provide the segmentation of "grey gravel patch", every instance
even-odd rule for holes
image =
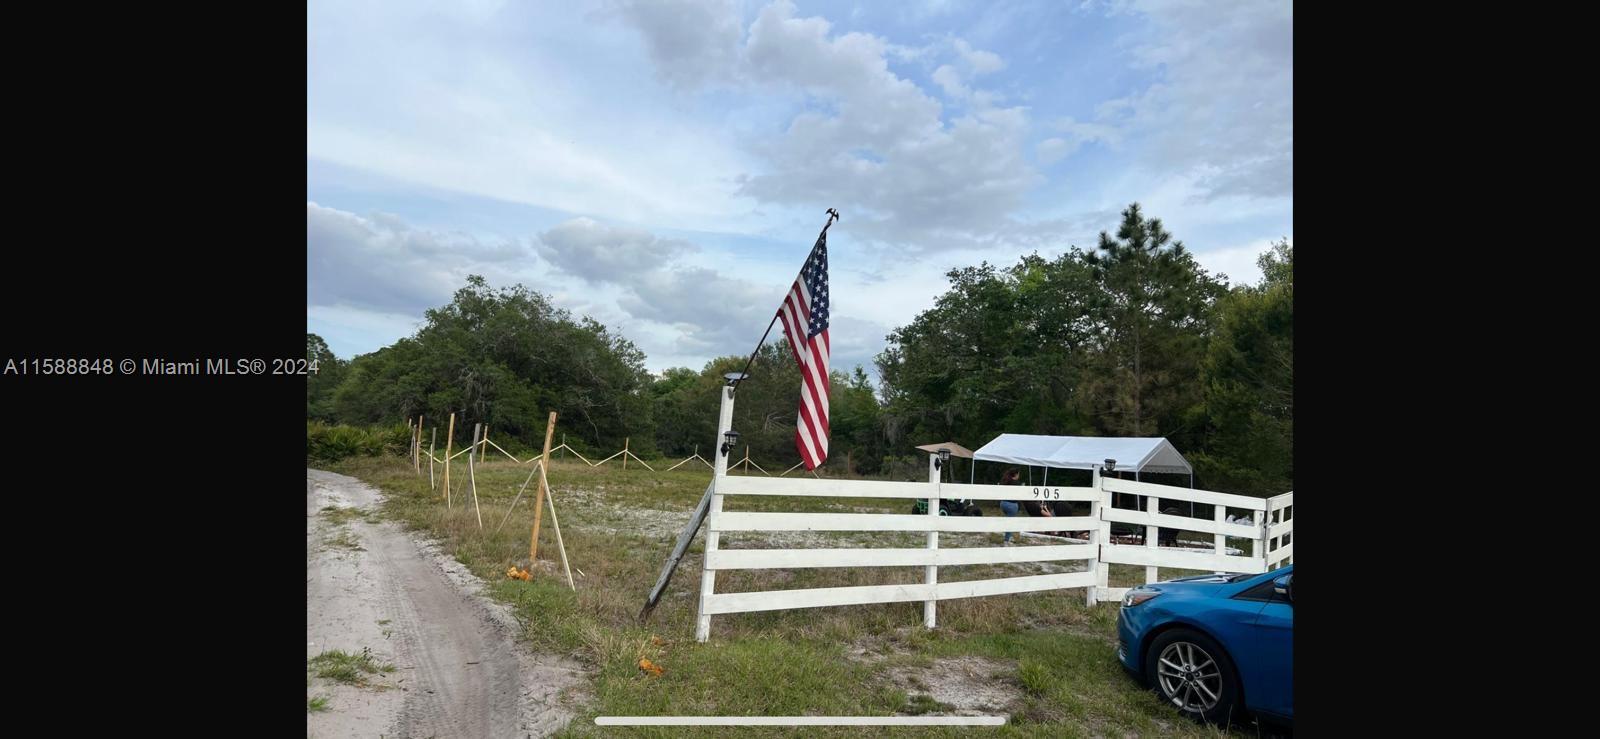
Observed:
[[[925,695],[942,704],[950,706],[949,711],[933,712],[926,715],[1009,715],[1023,701],[1023,693],[1014,680],[1016,662],[973,656],[936,659],[930,667],[897,667],[888,671],[888,679],[910,696]]]

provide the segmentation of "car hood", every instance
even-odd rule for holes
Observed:
[[[1163,582],[1158,584],[1178,583],[1209,584],[1227,584],[1233,575],[1225,574],[1208,574],[1175,579]]]

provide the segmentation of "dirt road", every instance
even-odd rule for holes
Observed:
[[[478,595],[482,584],[459,563],[389,523],[356,512],[375,511],[382,493],[351,477],[307,469],[307,659],[331,649],[357,655],[368,648],[376,662],[393,664],[393,673],[366,675],[369,685],[360,687],[315,678],[307,696],[327,698],[327,711],[307,712],[309,737],[507,737],[544,736],[560,729],[570,719],[572,692],[583,684],[579,666],[570,660],[530,653],[513,641],[516,625],[507,608]],[[349,516],[329,516],[322,511],[328,507],[353,510]]]

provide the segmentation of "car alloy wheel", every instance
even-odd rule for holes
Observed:
[[[1223,667],[1200,646],[1188,641],[1176,641],[1164,647],[1157,661],[1158,683],[1163,696],[1182,711],[1197,714],[1207,714],[1215,708],[1223,692]]]

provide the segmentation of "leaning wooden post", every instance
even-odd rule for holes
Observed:
[[[546,498],[551,512],[553,527],[555,531],[564,571],[569,582],[569,588],[575,591],[575,584],[572,578],[570,566],[567,558],[556,512],[553,501],[553,490]],[[541,488],[548,491],[549,487],[545,471],[542,464],[539,471],[541,476]]]
[[[927,514],[932,517],[929,528],[937,526],[941,495],[939,459],[937,454],[930,454],[928,467],[930,491]],[[933,629],[936,625],[936,604],[937,564],[928,564],[925,568],[925,579],[929,598],[924,603],[924,620],[926,628]],[[926,548],[931,552],[938,550],[939,533],[934,530],[927,531]]]
[[[420,476],[420,462],[421,456],[420,443],[425,415],[419,415],[418,423],[416,430],[414,447],[413,451],[414,465],[416,473]]]
[[[435,458],[434,451],[436,443],[437,429],[435,426],[432,430],[432,434],[430,442],[429,454],[430,468],[430,490],[436,489],[434,466]]]
[[[541,471],[540,486],[536,492],[535,507],[535,521],[532,528],[531,535],[529,565],[530,570],[535,566],[538,541],[542,518],[543,504],[546,482],[546,477]],[[557,416],[556,412],[551,411],[548,418],[546,435],[541,456],[541,470],[547,469],[551,443]]]
[[[622,456],[623,460],[623,469],[626,470],[627,468],[629,444],[630,444],[631,438],[625,436],[625,445]]]
[[[451,484],[450,475],[451,451],[453,444],[453,435],[454,413],[450,413],[449,422],[447,432],[447,443],[446,454],[444,462],[443,486],[446,494],[447,502],[447,507],[453,507],[451,500]]]
[[[726,474],[728,454],[731,450],[724,451],[719,448],[715,452],[715,463],[713,467],[712,492],[705,525],[707,531],[704,552],[704,563],[710,563],[718,548],[720,536],[717,526],[723,503],[718,484]],[[708,641],[711,623],[711,614],[708,609],[714,592],[715,570],[703,565],[703,570],[696,630],[696,641],[703,642]],[[719,442],[732,427],[735,388],[730,384],[723,387],[717,437]]]
[[[483,430],[482,449],[482,453],[481,457],[486,457],[490,445],[489,440],[489,434],[490,428],[486,423]]]
[[[475,485],[475,465],[472,454],[469,454],[469,485],[471,492],[475,511],[479,527],[481,533],[482,527],[481,510],[479,503]]]

